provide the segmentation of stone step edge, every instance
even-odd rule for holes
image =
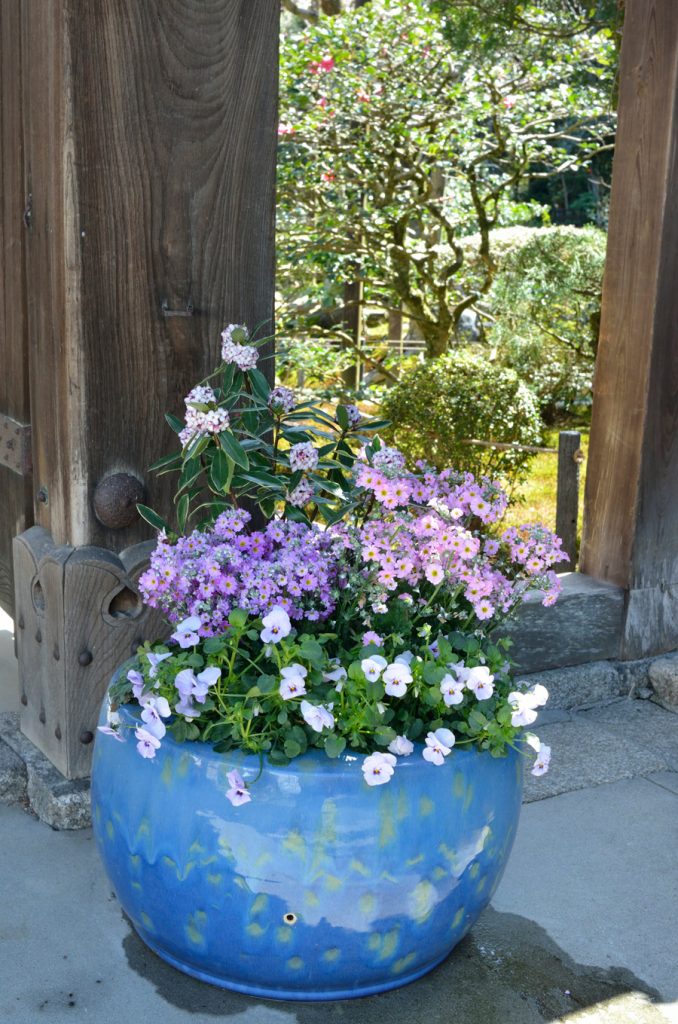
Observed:
[[[70,830],[86,828],[91,825],[91,807],[89,787],[89,779],[67,780],[20,730],[18,713],[2,713],[0,717],[0,802],[23,804],[41,820],[56,830]],[[3,787],[1,765],[7,764],[7,776]]]

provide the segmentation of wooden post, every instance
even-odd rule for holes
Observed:
[[[625,587],[628,592],[622,652],[627,659],[678,648],[678,418],[676,414],[678,383],[678,103],[678,5],[674,0],[627,0],[621,57],[618,135],[614,165],[608,243],[585,500],[585,516],[581,560],[582,571]]]
[[[577,431],[560,431],[559,436],[557,482],[556,533],[563,541],[563,549],[569,556],[569,561],[560,562],[553,567],[557,571],[574,570],[577,560],[577,539],[579,488],[581,453],[581,434]]]
[[[25,271],[24,262],[24,238],[31,214],[29,197],[24,193],[24,178],[22,134],[22,87],[21,0],[4,0],[0,5],[0,371],[0,606],[13,615],[14,599],[14,580],[12,560],[12,536],[30,526],[32,521],[32,494]]]
[[[273,251],[279,7],[277,0],[147,1],[23,0],[21,34],[24,115],[25,183],[12,203],[32,195],[32,212],[26,238],[31,403],[37,528],[15,541],[17,608],[23,731],[70,777],[86,775],[95,711],[114,666],[129,655],[131,645],[159,628],[141,610],[133,588],[149,531],[134,512],[141,495],[154,507],[170,509],[173,481],[148,476],[146,466],[176,443],[163,420],[166,409],[182,415],[184,394],[216,363],[221,330],[227,322],[243,322],[273,332]]]

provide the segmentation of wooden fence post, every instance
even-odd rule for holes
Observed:
[[[271,0],[183,0],[177,5],[158,0],[114,0],[98,5],[79,0],[23,1],[21,12],[25,181],[10,201],[23,210],[25,194],[32,197],[25,244],[30,346],[29,376],[37,527],[15,540],[16,613],[23,729],[68,777],[86,776],[97,707],[115,665],[129,656],[131,645],[158,630],[137,600],[134,587],[149,530],[134,511],[142,492],[152,507],[171,509],[172,480],[147,476],[147,466],[176,443],[163,418],[166,410],[182,415],[184,394],[216,363],[221,329],[228,322],[262,325],[272,333],[279,1]]]
[[[555,571],[574,570],[577,560],[577,536],[580,468],[581,456],[581,434],[576,431],[561,431],[559,435],[558,454],[556,522],[556,534],[563,540],[563,549],[569,556],[569,561],[564,560],[554,566]]]

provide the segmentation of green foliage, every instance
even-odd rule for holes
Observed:
[[[527,445],[539,444],[541,427],[537,404],[532,394],[513,370],[497,366],[487,360],[487,352],[464,348],[419,365],[388,392],[383,404],[383,412],[391,422],[389,437],[411,462],[422,458],[439,468],[450,465],[475,474],[505,477],[511,486],[525,476],[531,453],[514,450],[500,450],[465,444],[470,439]]]
[[[592,227],[580,229],[565,227],[550,229],[523,229],[518,235],[514,231],[501,261],[498,273],[486,300],[494,322],[488,330],[488,338],[500,363],[515,369],[537,395],[542,415],[546,422],[579,414],[589,406],[600,319],[600,305],[606,238],[604,232]]]
[[[439,13],[423,0],[375,1],[342,17],[324,18],[283,40],[281,66],[281,132],[278,217],[280,316],[286,330],[325,324],[341,302],[341,285],[362,278],[370,305],[399,306],[424,336],[430,357],[446,352],[462,310],[476,303],[491,285],[495,268],[492,252],[492,231],[505,224],[542,221],[546,210],[519,191],[527,177],[547,178],[582,166],[609,140],[613,122],[608,106],[615,52],[609,32],[590,30],[563,37],[511,26],[502,29],[511,43],[482,61],[477,48],[463,49],[454,41],[455,9]],[[477,234],[476,262],[467,265],[464,238]]]

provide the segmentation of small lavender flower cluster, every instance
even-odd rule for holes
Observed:
[[[185,399],[186,410],[185,419],[185,426],[179,436],[183,448],[199,436],[207,434],[217,434],[230,426],[230,419],[227,410],[216,406],[216,396],[212,388],[208,386],[196,386]]]
[[[221,513],[211,531],[197,531],[172,543],[162,535],[151,558],[151,566],[139,579],[139,588],[146,603],[165,612],[170,621],[175,622],[194,616],[200,617],[199,637],[208,637],[224,632],[228,627],[228,616],[233,608],[241,608],[254,616],[265,615],[274,605],[284,608],[292,619],[314,621],[327,618],[335,607],[340,568],[332,535],[318,530],[311,530],[303,524],[283,520],[270,522],[264,531],[243,532],[251,516],[243,510],[234,510]]]
[[[221,352],[223,362],[227,364],[234,364],[243,372],[256,368],[258,357],[257,348],[246,344],[249,337],[248,329],[243,325],[229,324],[221,334],[222,343]]]
[[[294,393],[290,388],[281,385],[272,389],[268,397],[268,408],[277,416],[289,414],[295,408],[296,400]]]

